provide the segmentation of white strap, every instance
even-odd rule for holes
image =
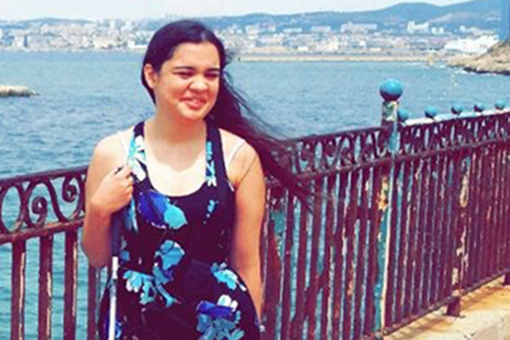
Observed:
[[[236,154],[240,149],[246,142],[244,139],[237,143],[237,145],[236,145],[226,161],[226,168],[227,170],[229,166]]]
[[[118,132],[117,135],[119,137],[120,143],[121,143],[127,157],[128,154],[129,155],[128,147],[127,146],[124,140],[121,132]]]

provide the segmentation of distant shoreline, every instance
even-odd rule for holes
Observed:
[[[430,63],[441,62],[446,62],[447,57],[416,55],[240,55],[235,57],[235,61],[248,62],[255,62],[259,61],[264,62],[277,62],[300,61],[306,62],[323,61],[351,61],[382,62],[426,62]]]
[[[340,55],[336,54],[324,55],[318,54],[314,55],[272,54],[234,54],[233,61],[242,62],[325,62],[329,61],[336,62],[352,61],[359,62],[422,62],[430,64],[447,62],[452,55],[447,56],[429,55],[394,55],[346,54]],[[0,53],[91,53],[108,53],[131,54],[143,54],[144,50],[99,50],[87,49],[79,50],[73,49],[51,50],[4,49],[0,49]]]

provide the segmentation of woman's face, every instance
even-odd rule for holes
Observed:
[[[171,115],[175,119],[183,123],[188,123],[204,119],[211,110],[215,104],[219,90],[220,76],[220,61],[219,54],[215,46],[209,42],[200,43],[185,43],[178,45],[172,57],[163,64],[159,72],[155,71],[149,63],[144,66],[144,72],[148,85],[153,89],[158,111]]]

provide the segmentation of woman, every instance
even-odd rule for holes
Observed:
[[[262,302],[260,270],[259,238],[265,204],[264,172],[275,177],[302,197],[305,191],[281,162],[285,146],[261,132],[242,116],[242,111],[250,112],[244,101],[229,85],[225,72],[227,59],[223,45],[214,34],[200,23],[192,21],[178,21],[165,26],[155,33],[144,56],[141,80],[155,104],[155,116],[119,134],[107,137],[96,146],[88,171],[86,189],[86,210],[82,244],[91,265],[101,267],[109,263],[111,256],[111,236],[110,225],[115,212],[125,207],[115,339],[258,339]],[[98,329],[102,339],[106,338],[108,327],[108,291],[102,300]]]

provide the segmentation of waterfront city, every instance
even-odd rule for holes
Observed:
[[[459,54],[477,54],[485,52],[489,47],[497,42],[497,30],[474,25],[461,25],[455,26],[438,23],[408,21],[398,25],[382,25],[376,22],[345,22],[338,25],[326,24],[312,24],[304,25],[297,21],[292,25],[291,20],[285,25],[274,24],[274,20],[262,20],[229,20],[211,25],[230,50],[234,51],[237,56],[249,58],[285,57],[336,57],[340,59],[348,57],[361,59],[366,58],[384,59],[413,58],[423,59],[432,57],[440,59]],[[141,20],[105,19],[94,21],[84,20],[42,19],[19,22],[0,22],[0,51],[82,51],[86,50],[107,51],[143,51],[155,30],[164,23],[177,18],[168,16],[163,19],[155,20]]]

